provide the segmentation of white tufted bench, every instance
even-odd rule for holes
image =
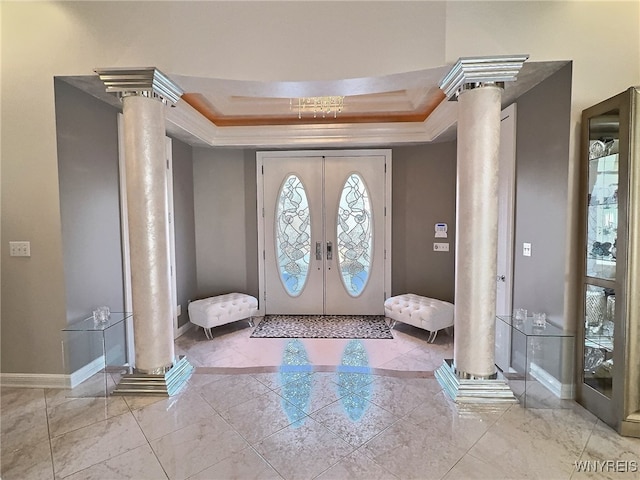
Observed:
[[[450,327],[454,325],[454,305],[448,302],[412,294],[404,294],[388,298],[384,304],[385,312],[385,316],[392,319],[391,328],[398,321],[424,329],[431,332],[427,342],[431,343],[435,340],[438,330]]]
[[[211,328],[247,318],[250,326],[253,326],[252,316],[257,312],[258,306],[258,302],[256,298],[249,295],[238,293],[230,293],[191,302],[188,307],[190,321],[194,324],[203,327],[206,337],[212,340]]]

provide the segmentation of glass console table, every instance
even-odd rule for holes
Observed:
[[[62,330],[63,336],[63,351],[65,370],[69,376],[72,390],[71,397],[100,397],[107,396],[111,388],[115,385],[109,378],[110,370],[119,371],[128,364],[128,350],[127,323],[132,320],[134,314],[125,312],[111,312],[108,322],[96,322],[92,316],[80,321],[68,325]]]
[[[557,326],[547,321],[544,327],[533,325],[533,317],[529,316],[522,322],[510,316],[497,316],[498,321],[507,326],[511,334],[509,370],[503,373],[515,395],[519,398],[525,408],[556,408],[569,407],[572,402],[567,401],[573,398],[574,334],[563,330]]]

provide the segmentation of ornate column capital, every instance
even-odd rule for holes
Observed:
[[[503,86],[504,82],[515,81],[519,72],[525,61],[529,58],[528,54],[517,55],[484,57],[461,57],[439,84],[440,89],[443,91],[449,100],[456,100],[458,95],[465,89],[475,88],[486,85],[494,85]]]
[[[106,86],[106,91],[114,93],[121,97],[136,95],[160,99],[163,103],[167,103],[173,105],[178,101],[184,92],[181,88],[155,67],[135,67],[131,68],[96,68],[95,71]]]

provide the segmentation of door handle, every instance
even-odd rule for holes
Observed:
[[[330,242],[327,242],[327,250],[326,257],[327,255],[327,260],[332,260],[333,253],[332,250],[332,242],[328,241]]]
[[[315,252],[316,260],[321,261],[322,259],[322,242],[318,241],[317,243],[316,241],[316,247]]]

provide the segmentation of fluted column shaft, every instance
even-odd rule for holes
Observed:
[[[165,124],[164,107],[160,99],[137,95],[123,97],[124,137],[127,202],[129,233],[134,332],[135,358],[136,371],[144,373],[162,373],[174,364],[173,320],[171,297],[170,262],[167,192],[167,175],[165,145]]]
[[[458,97],[457,178],[457,216],[456,239],[454,367],[461,378],[490,378],[496,373],[495,360],[495,319],[498,217],[498,162],[500,135],[501,87],[489,85],[467,90],[462,90]]]

